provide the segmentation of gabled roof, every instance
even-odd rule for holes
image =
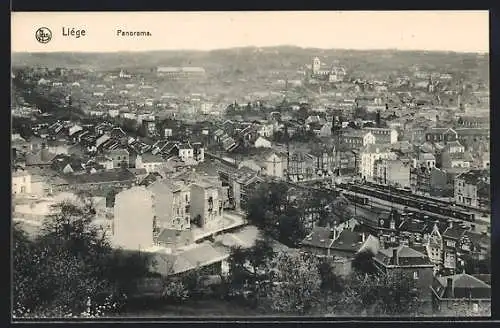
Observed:
[[[461,298],[480,299],[491,299],[491,286],[487,284],[483,281],[469,274],[462,273],[450,276],[437,277],[434,281],[432,287],[438,296],[443,299],[457,299]],[[448,279],[451,279],[451,286],[448,286]]]
[[[362,234],[360,233],[344,229],[332,243],[329,248],[333,249],[355,253],[359,251],[362,246],[363,246],[364,242],[362,239]]]
[[[403,245],[395,248],[380,249],[376,256],[377,260],[387,266],[391,265],[395,265],[395,260],[393,257],[393,251],[396,250],[398,259],[399,266],[431,265],[432,267],[432,264],[426,255],[422,253],[407,246]]]

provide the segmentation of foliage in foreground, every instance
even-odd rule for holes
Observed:
[[[124,302],[128,294],[134,291],[136,280],[148,272],[148,259],[136,254],[128,254],[122,251],[112,249],[106,237],[98,227],[92,223],[95,216],[93,205],[87,202],[77,203],[66,202],[59,205],[59,212],[44,222],[41,234],[33,239],[29,238],[19,225],[13,225],[13,317],[42,317],[53,318],[62,317],[101,316],[117,310]]]
[[[229,279],[233,289],[239,291],[237,295],[245,295],[253,307],[257,307],[269,314],[302,315],[341,315],[360,316],[365,315],[374,316],[415,315],[419,309],[419,295],[413,277],[400,273],[386,275],[374,273],[369,265],[361,263],[370,261],[370,254],[361,254],[357,260],[357,264],[350,276],[344,277],[336,275],[329,260],[320,260],[314,256],[296,253],[276,253],[267,249],[265,242],[261,241],[251,248],[247,249],[234,249],[230,258],[230,274]]]

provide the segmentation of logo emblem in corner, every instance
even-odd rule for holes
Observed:
[[[51,41],[52,37],[52,33],[51,30],[45,27],[41,27],[36,31],[35,36],[36,40],[40,43],[45,44]]]

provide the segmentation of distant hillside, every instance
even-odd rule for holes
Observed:
[[[410,51],[384,50],[344,50],[334,49],[330,50],[306,48],[291,46],[279,46],[262,48],[252,47],[224,49],[209,51],[160,51],[138,52],[93,53],[12,53],[12,65],[16,67],[23,66],[70,67],[91,68],[97,70],[104,70],[116,68],[131,68],[163,66],[202,66],[208,69],[214,69],[228,67],[237,67],[243,71],[251,71],[259,68],[264,69],[295,68],[310,62],[313,56],[317,56],[326,63],[337,61],[349,68],[391,70],[414,65],[423,65],[429,67],[451,67],[455,69],[488,69],[489,61],[488,56],[479,56],[469,53]]]

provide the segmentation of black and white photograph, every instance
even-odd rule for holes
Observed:
[[[11,17],[11,316],[13,321],[138,318],[142,319],[219,318],[388,318],[471,318],[491,316],[490,78],[489,11],[229,11],[225,12],[12,12]]]

